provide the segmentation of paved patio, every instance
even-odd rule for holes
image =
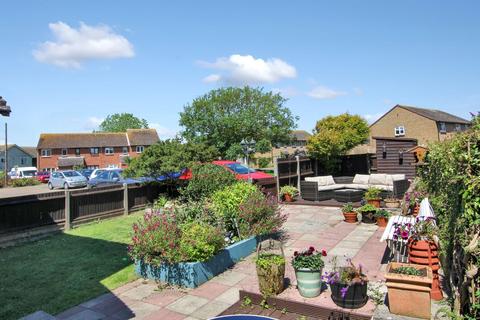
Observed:
[[[239,300],[239,289],[258,292],[258,287],[253,254],[229,270],[194,289],[160,288],[153,282],[140,279],[94,299],[81,304],[57,315],[58,319],[78,320],[103,319],[157,319],[182,320],[207,319],[219,314]],[[336,308],[331,300],[329,291],[323,292],[319,297],[311,299],[302,298],[295,287],[296,283],[294,271],[290,264],[294,251],[313,246],[318,249],[325,249],[328,253],[325,270],[330,270],[329,260],[336,255],[339,261],[343,261],[350,256],[357,263],[361,262],[371,282],[383,280],[381,260],[385,249],[385,244],[379,242],[383,230],[374,225],[358,224],[348,224],[343,221],[343,216],[339,208],[304,206],[295,205],[282,208],[290,215],[285,225],[288,236],[285,246],[285,254],[287,258],[286,276],[291,284],[279,297]],[[370,300],[365,306],[354,312],[372,316],[375,308]]]

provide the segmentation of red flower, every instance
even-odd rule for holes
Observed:
[[[295,251],[294,254],[294,256],[298,256],[298,251]]]
[[[321,252],[322,256],[325,256],[323,257],[327,256],[327,254],[326,250],[322,250]]]
[[[312,245],[311,247],[310,245],[309,250],[311,252],[315,251],[315,249]]]

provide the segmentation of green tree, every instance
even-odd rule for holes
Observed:
[[[190,168],[194,164],[198,162],[210,162],[218,157],[218,152],[214,147],[206,145],[202,143],[182,143],[180,139],[169,139],[157,143],[148,147],[139,157],[129,160],[129,167],[124,171],[124,175],[130,177],[157,177],[164,176],[173,180],[172,173],[177,173],[186,168]]]
[[[252,88],[247,86],[242,88],[230,87],[213,90],[206,94],[193,100],[191,104],[186,105],[180,115],[180,124],[184,129],[181,135],[188,141],[201,141],[209,145],[215,146],[223,157],[234,158],[242,154],[240,143],[242,139],[254,139],[257,143],[257,151],[268,152],[274,144],[288,142],[291,138],[290,133],[296,126],[295,122],[299,119],[293,116],[290,110],[284,106],[286,100],[278,94],[270,92],[265,92],[260,88]]]
[[[108,116],[100,125],[99,128],[101,131],[110,132],[124,132],[128,129],[137,129],[148,128],[148,122],[144,119],[137,118],[133,114],[129,113],[117,113]]]
[[[315,128],[313,136],[307,141],[307,147],[309,154],[320,160],[326,167],[328,171],[332,171],[336,168],[340,156],[344,155],[350,149],[360,144],[365,142],[369,134],[369,127],[366,121],[361,116],[346,113],[336,116],[328,116],[318,121]]]

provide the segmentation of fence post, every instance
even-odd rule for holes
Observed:
[[[278,157],[274,157],[273,161],[274,163],[274,175],[276,179],[276,184],[277,196],[277,200],[280,201],[281,199],[280,193],[279,178],[278,161]]]
[[[300,160],[300,156],[297,155],[296,157],[297,165],[297,188],[298,190],[300,198],[301,196],[301,175]]]
[[[129,211],[128,204],[128,187],[126,183],[124,183],[123,186],[123,192],[124,196],[123,197],[124,215],[128,215]]]
[[[64,229],[66,230],[70,230],[71,228],[71,215],[70,196],[70,192],[69,190],[65,190],[65,211],[64,209],[65,217],[65,222]]]

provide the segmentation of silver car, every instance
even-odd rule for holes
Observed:
[[[77,187],[85,187],[87,184],[87,178],[82,175],[78,172],[73,170],[68,170],[64,171],[55,171],[50,174],[50,178],[47,186],[51,189],[58,188],[62,188],[67,189]]]

